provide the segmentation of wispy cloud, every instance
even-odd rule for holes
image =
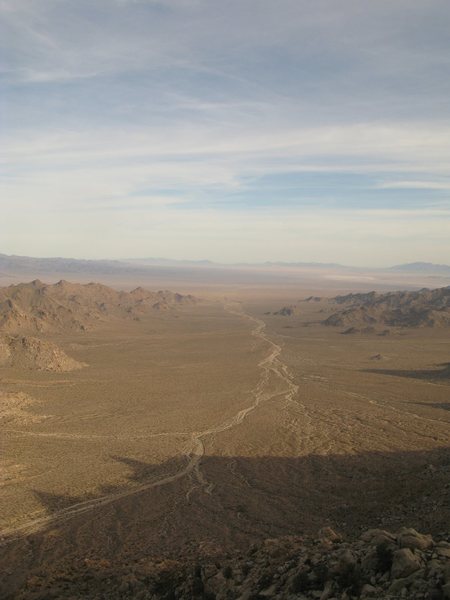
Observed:
[[[358,3],[354,1],[267,0],[77,0],[0,0],[0,48],[5,63],[0,67],[1,109],[7,117],[0,138],[2,148],[0,193],[11,217],[0,224],[0,232],[12,250],[27,253],[19,226],[25,209],[40,211],[57,229],[70,231],[75,221],[82,228],[82,213],[96,214],[114,230],[133,226],[154,236],[155,219],[168,237],[174,222],[193,230],[176,232],[187,248],[181,253],[226,259],[231,250],[217,241],[235,232],[240,213],[247,225],[248,243],[240,239],[233,252],[264,253],[265,247],[256,236],[267,236],[270,222],[279,257],[309,250],[298,236],[284,236],[283,219],[288,218],[318,255],[336,256],[352,245],[363,243],[362,230],[372,239],[390,239],[390,248],[400,248],[405,239],[396,216],[397,209],[415,232],[417,249],[427,249],[434,231],[442,262],[450,251],[450,224],[446,210],[450,205],[450,79],[450,45],[447,28],[450,6],[440,0]],[[323,253],[305,228],[305,222],[316,232],[316,223],[324,223]],[[427,233],[412,226],[418,205],[427,213]],[[85,249],[98,249],[96,237],[88,226]],[[142,233],[142,250],[128,248],[123,254],[149,255]],[[374,209],[387,210],[394,227],[382,213],[370,214]],[[370,251],[360,254],[370,261]]]
[[[420,190],[429,190],[450,191],[450,180],[446,181],[412,180],[406,180],[402,181],[387,181],[382,183],[377,186],[380,189],[391,189]]]

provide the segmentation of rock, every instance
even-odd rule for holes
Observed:
[[[361,560],[361,566],[364,572],[369,573],[378,571],[379,559],[376,550],[371,548],[368,552],[365,553]]]
[[[353,568],[356,563],[356,560],[354,555],[351,551],[347,549],[340,555],[339,560],[337,564],[336,571],[340,573],[346,572],[349,568]]]
[[[370,529],[362,534],[360,538],[363,542],[366,542],[374,545],[378,545],[384,542],[392,544],[395,544],[396,539],[394,535],[384,530],[380,529]]]
[[[370,584],[365,584],[362,588],[361,593],[361,597],[372,597],[376,595],[378,593],[377,588]]]
[[[238,598],[238,600],[251,600],[253,596],[254,598],[254,594],[250,589],[246,589]]]
[[[389,588],[389,592],[394,593],[399,593],[402,589],[407,588],[407,590],[410,586],[414,587],[413,585],[416,579],[420,579],[424,574],[424,569],[418,570],[406,577],[394,580]]]
[[[320,597],[320,600],[329,600],[329,599],[332,595],[333,589],[333,585],[332,581],[328,580],[326,584],[322,593]]]
[[[420,559],[414,555],[412,551],[408,548],[403,548],[394,552],[393,557],[393,563],[391,569],[391,579],[393,580],[403,578],[420,569],[421,565]]]
[[[398,545],[402,548],[425,550],[433,546],[433,540],[431,536],[418,533],[415,529],[409,528],[402,528],[399,533],[397,537]]]
[[[299,593],[304,591],[310,587],[309,571],[305,568],[298,571],[289,577],[286,584],[286,588],[294,593]]]
[[[450,562],[448,562],[444,565],[443,570],[444,581],[447,583],[450,583]]]
[[[130,598],[149,600],[200,598],[204,600],[255,600],[264,598],[282,600],[354,600],[358,598],[370,600],[450,600],[450,562],[446,555],[450,548],[448,541],[434,542],[430,537],[409,529],[402,529],[395,535],[380,529],[367,531],[359,540],[341,540],[334,531],[326,528],[316,537],[288,537],[272,539],[257,543],[245,552],[223,555],[202,553],[186,560],[154,562],[150,559],[133,567],[108,562],[104,569],[90,568],[88,585],[84,573],[57,581],[40,574],[33,588],[39,587],[39,598],[75,598],[119,600]],[[37,595],[25,595],[20,600],[39,600]],[[441,533],[441,539],[450,539],[449,534]],[[104,585],[108,586],[108,595],[103,595]],[[93,586],[93,593],[88,595],[88,586]],[[398,546],[411,543],[413,548]],[[328,540],[330,546],[324,547],[324,540]]]
[[[259,596],[261,596],[265,598],[274,598],[276,595],[277,588],[276,584],[272,584],[271,586],[259,592]]]
[[[319,530],[319,538],[322,540],[329,540],[332,542],[337,542],[342,541],[342,537],[337,533],[330,527],[325,527]]]
[[[440,561],[436,559],[433,559],[428,562],[427,567],[427,572],[428,576],[433,577],[438,577],[441,575],[443,567]]]
[[[450,548],[442,547],[438,546],[436,549],[436,554],[437,552],[438,556],[442,557],[446,559],[450,559]]]

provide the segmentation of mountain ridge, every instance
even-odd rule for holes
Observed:
[[[360,267],[332,262],[298,261],[274,261],[223,263],[204,259],[199,260],[179,259],[172,259],[161,257],[111,259],[83,259],[59,257],[37,257],[0,253],[0,273],[5,274],[16,272],[57,273],[61,272],[110,274],[130,272],[135,273],[145,272],[152,267],[164,266],[169,267],[188,267],[209,268],[218,267],[222,268],[251,267],[257,268],[268,267],[291,267],[319,269],[329,269],[383,271],[411,273],[450,274],[450,265],[427,262],[414,262],[394,265],[386,267]]]
[[[441,288],[431,289],[426,288],[416,291],[406,291],[390,292],[381,294],[376,292],[350,294],[335,297],[330,301],[343,307],[323,321],[324,325],[351,327],[366,326],[373,327],[377,325],[400,327],[442,327],[450,326],[450,286]]]
[[[414,262],[396,265],[389,268],[390,271],[398,272],[421,273],[426,272],[436,274],[450,274],[450,265],[433,263],[427,262]]]
[[[139,320],[141,316],[152,311],[166,311],[184,305],[194,304],[199,300],[192,295],[184,295],[165,290],[155,292],[139,287],[129,292],[119,291],[99,283],[78,284],[62,280],[54,284],[46,284],[37,279],[27,283],[14,284],[0,289],[0,331],[11,333],[70,330],[81,331],[93,328],[97,323],[115,318]]]

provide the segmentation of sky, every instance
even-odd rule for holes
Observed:
[[[312,261],[376,267],[415,261],[450,262],[450,2],[441,0],[0,0],[0,253],[85,258],[159,257],[226,262]]]

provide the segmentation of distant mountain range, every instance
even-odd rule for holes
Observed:
[[[426,262],[415,262],[405,264],[397,265],[390,267],[390,271],[398,272],[411,273],[418,273],[441,274],[450,274],[450,266],[443,264],[437,264]]]
[[[95,274],[95,273],[108,274],[130,269],[130,265],[117,260],[87,260],[57,257],[47,258],[38,258],[23,256],[0,254],[0,272],[7,273],[18,273],[22,272],[27,273],[33,272],[42,273],[57,273],[61,272],[68,273],[82,273],[87,272]]]
[[[350,271],[359,272],[363,271],[384,272],[430,275],[450,275],[450,265],[421,262],[408,263],[385,268],[368,268],[347,266],[336,263],[288,262],[238,263],[232,264],[217,263],[207,260],[180,260],[161,258],[135,258],[116,260],[91,260],[57,257],[45,258],[0,254],[0,275],[12,275],[29,274],[38,275],[69,274],[93,275],[122,275],[126,274],[147,275],[151,273],[152,269],[194,269],[198,271],[208,269],[232,270],[233,269],[253,270],[269,269],[273,272],[278,268],[287,267],[291,269]]]
[[[126,263],[136,265],[160,265],[221,267],[291,267],[319,269],[352,270],[358,271],[362,270],[385,271],[412,273],[450,274],[450,265],[430,263],[431,262],[417,262],[401,264],[383,268],[358,267],[334,263],[309,262],[295,261],[268,261],[261,263],[242,262],[229,264],[216,262],[208,260],[181,260],[161,258],[142,258],[138,259],[123,259],[115,262],[122,264]]]
[[[220,266],[220,265],[209,260],[184,260],[170,259],[159,257],[150,257],[148,258],[137,258],[121,259],[119,264],[125,264],[139,266],[208,266]]]

